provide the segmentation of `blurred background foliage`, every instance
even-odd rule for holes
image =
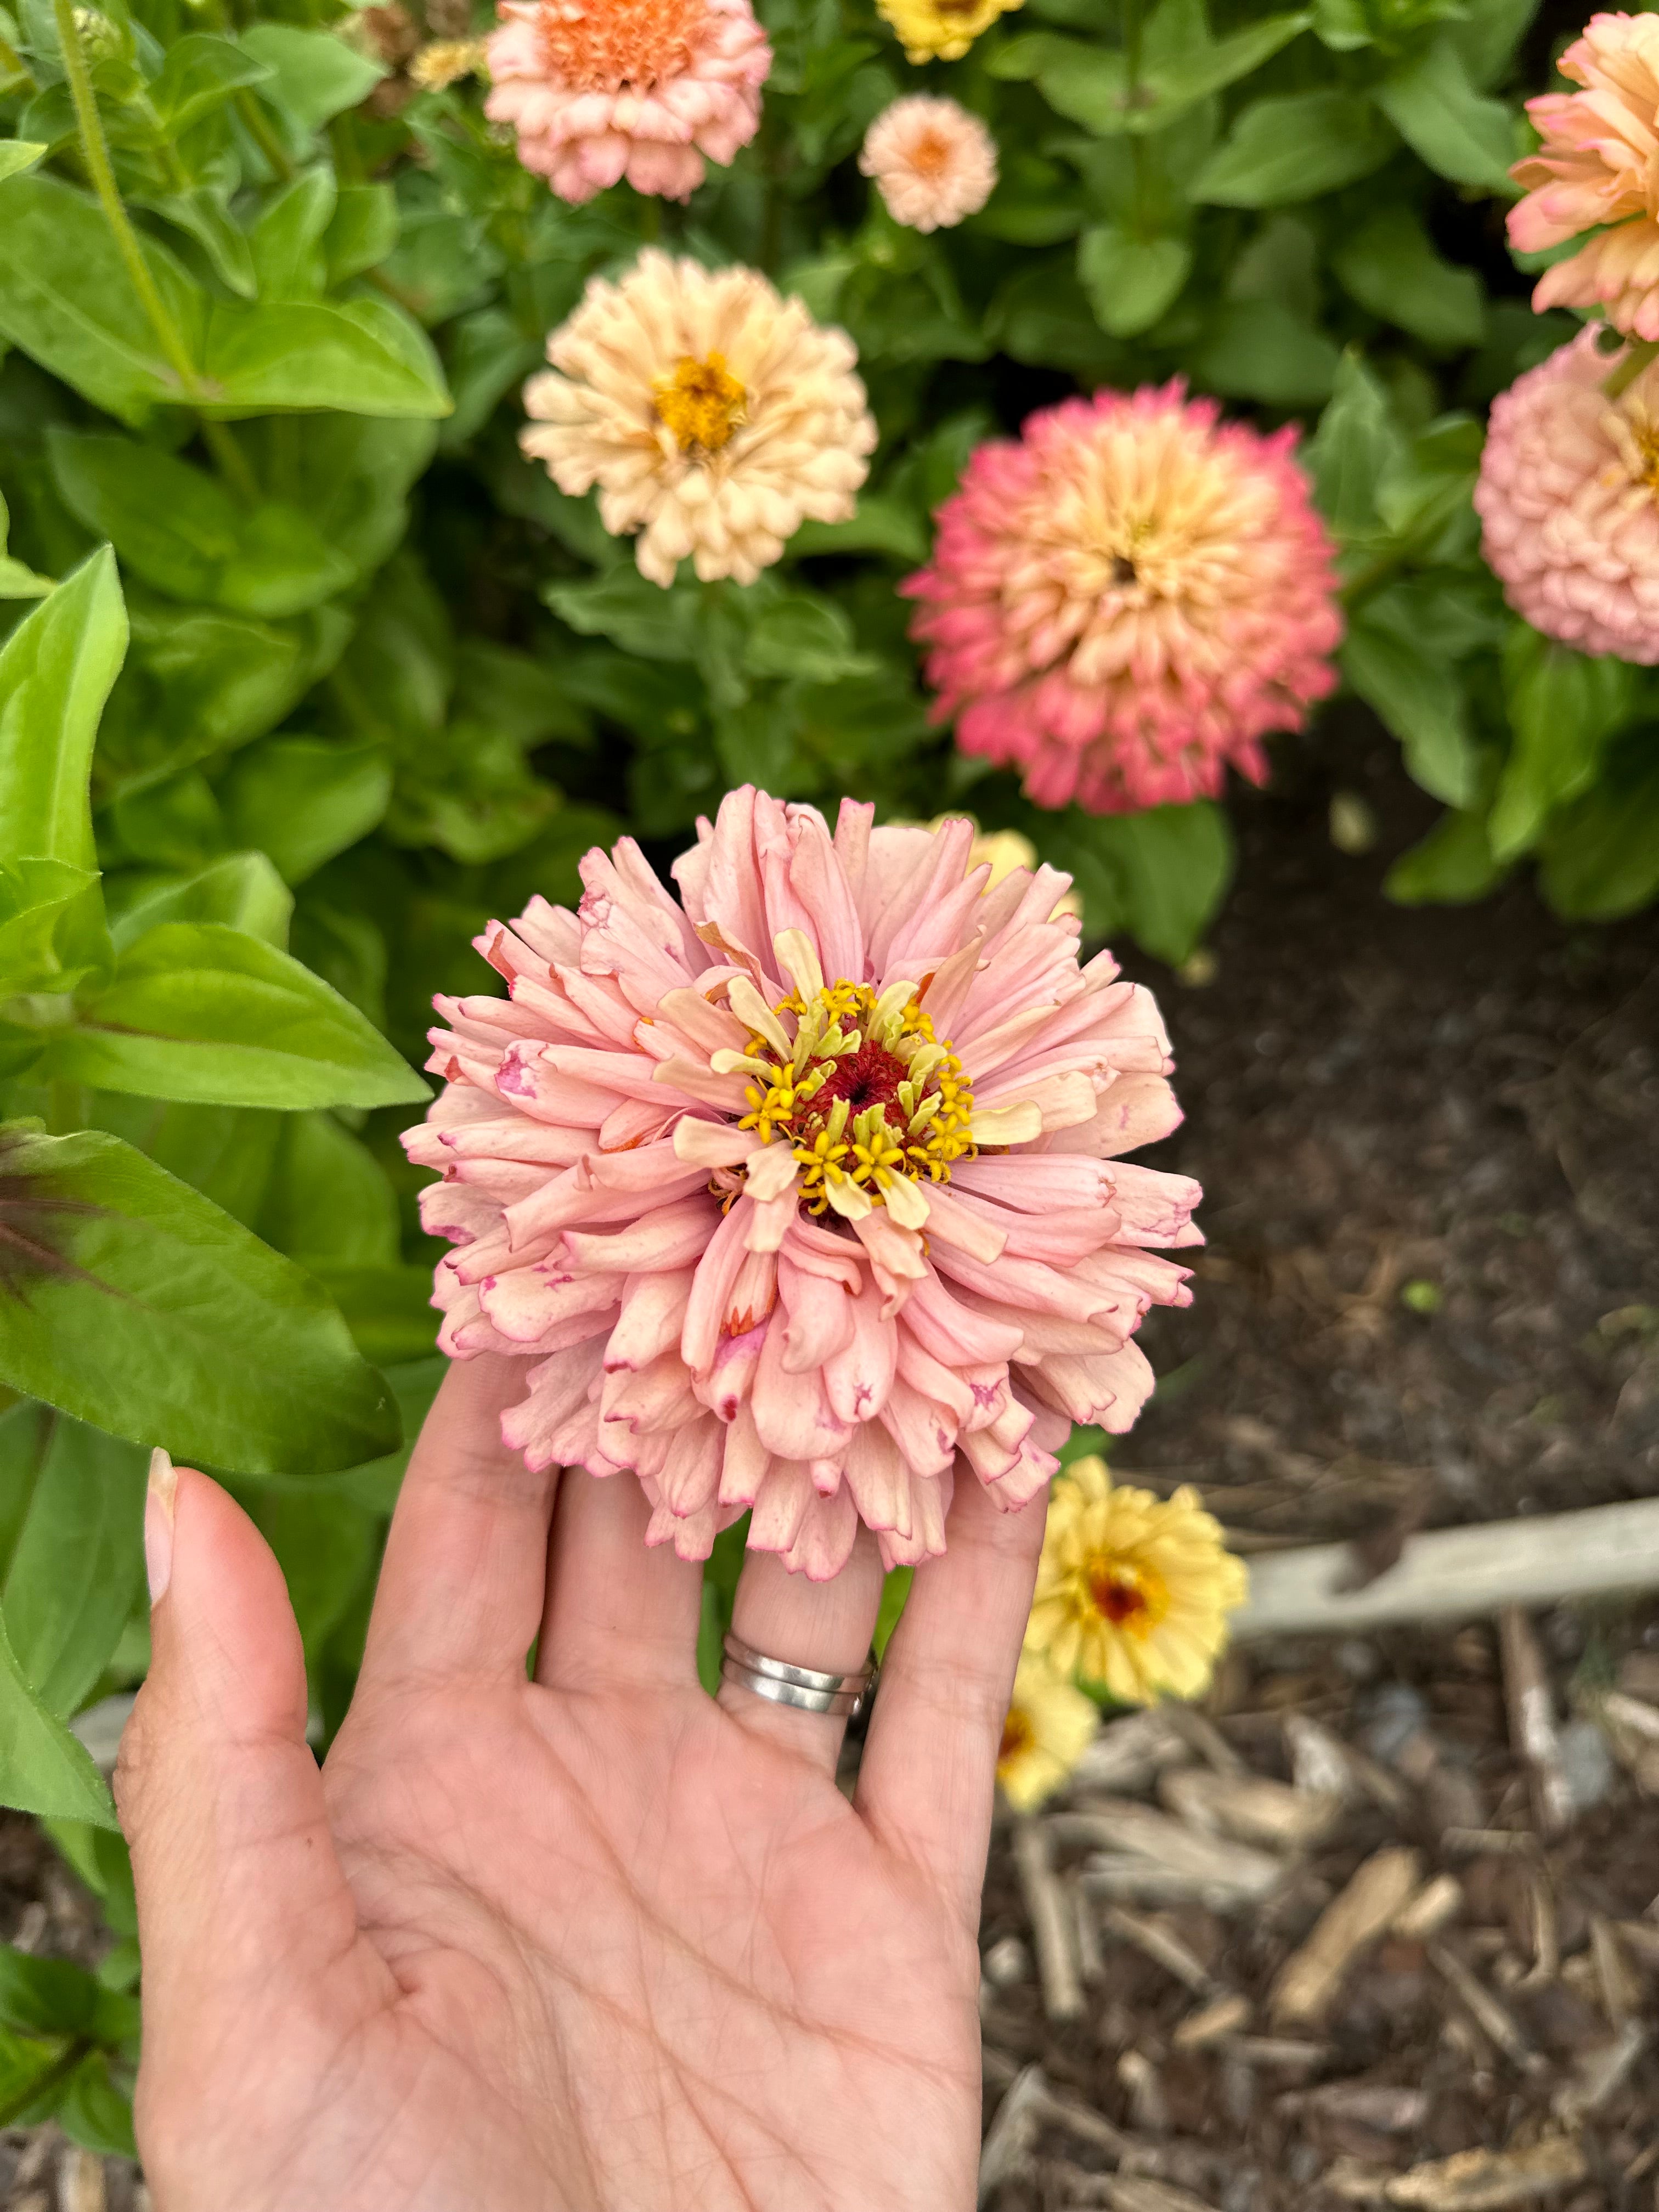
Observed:
[[[1028,0],[955,64],[914,70],[868,0],[758,0],[775,52],[759,138],[681,209],[618,189],[573,210],[521,167],[471,81],[421,89],[421,50],[488,27],[461,0],[342,9],[331,0],[10,0],[0,8],[0,1801],[38,1812],[102,1899],[118,1940],[98,1982],[0,1957],[0,2125],[49,2113],[95,2148],[127,2144],[136,1957],[129,1881],[104,1782],[70,1723],[142,1678],[148,1648],[139,1538],[144,1449],[155,1441],[229,1478],[287,1571],[311,1667],[319,1744],[344,1711],[404,1453],[438,1379],[429,1267],[395,1132],[418,1110],[430,994],[491,987],[471,938],[536,893],[573,900],[580,852],[628,829],[664,863],[734,782],[830,805],[847,791],[899,817],[963,807],[1077,874],[1091,940],[1122,932],[1174,964],[1199,947],[1232,868],[1224,804],[1103,819],[1039,812],[932,723],[898,596],[973,446],[1073,390],[1180,377],[1267,427],[1294,417],[1346,580],[1345,685],[1397,737],[1410,775],[1447,811],[1389,878],[1401,900],[1475,899],[1517,867],[1566,915],[1611,918],[1659,892],[1659,694],[1645,672],[1552,646],[1512,617],[1480,559],[1469,495],[1490,398],[1576,330],[1571,316],[1534,316],[1503,240],[1508,166],[1531,141],[1518,106],[1577,19],[1535,22],[1533,0],[1329,0],[1279,13],[1230,0]],[[622,268],[644,243],[759,266],[855,337],[882,442],[854,520],[806,527],[756,586],[645,583],[629,550],[518,452],[519,388],[591,274]],[[929,237],[896,227],[854,166],[864,130],[896,94],[927,85],[981,113],[1000,143],[1002,182],[981,215]],[[736,1571],[730,1538],[711,1562],[704,1643],[714,1652]]]

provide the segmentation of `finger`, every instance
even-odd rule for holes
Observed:
[[[531,1474],[520,1454],[501,1442],[500,1415],[525,1393],[524,1363],[494,1354],[451,1364],[416,1444],[390,1528],[366,1644],[362,1675],[371,1684],[401,1677],[521,1674],[541,1618],[545,1595],[547,1536],[558,1469]]]
[[[884,1574],[875,1540],[861,1525],[852,1551],[842,1571],[827,1583],[811,1583],[804,1574],[791,1574],[775,1554],[750,1552],[745,1559],[734,1599],[732,1632],[738,1639],[770,1657],[815,1671],[844,1674],[859,1671],[866,1662],[880,1601]],[[844,1717],[812,1713],[775,1704],[730,1681],[721,1681],[718,1701],[745,1730],[795,1752],[831,1775],[835,1771],[847,1723]]]
[[[882,1839],[912,1857],[952,1895],[966,1919],[976,1922],[989,1838],[997,1759],[1014,1674],[1029,1614],[1045,1520],[1041,1499],[1012,1515],[1000,1512],[975,1480],[960,1477],[946,1527],[947,1552],[918,1567],[902,1615],[884,1654],[882,1680],[861,1761],[856,1806]]]
[[[329,1835],[320,1774],[306,1741],[307,1685],[301,1644],[280,1569],[264,1540],[239,1505],[200,1472],[174,1468],[157,1453],[145,1526],[153,1595],[151,1668],[122,1740],[115,1791],[131,1853],[144,1963],[146,2070],[155,2081],[185,2080],[215,2033],[230,2031],[238,2012],[311,1984],[352,1951],[356,1911]]]
[[[701,1564],[678,1559],[669,1545],[648,1548],[644,1539],[652,1513],[638,1480],[629,1473],[599,1480],[572,1468],[561,1481],[550,1549],[547,1595],[535,1678],[550,1688],[579,1689],[627,1685],[641,1687],[689,1687],[694,1683],[702,1581]]]

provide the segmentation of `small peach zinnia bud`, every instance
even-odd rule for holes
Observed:
[[[567,494],[579,495],[598,485],[600,520],[614,536],[636,532],[639,571],[665,589],[688,555],[699,577],[753,582],[806,519],[838,522],[852,516],[878,435],[846,333],[817,326],[799,299],[783,300],[759,273],[739,266],[714,270],[648,249],[617,283],[592,278],[577,310],[547,341],[550,368],[529,380],[523,398],[532,420],[520,441]]]
[[[1220,424],[1213,401],[1187,402],[1180,383],[1066,401],[1029,417],[1018,442],[988,442],[972,454],[960,489],[940,509],[933,562],[901,587],[922,604],[913,632],[930,647],[927,674],[939,693],[935,718],[957,717],[957,742],[965,752],[1023,766],[1026,793],[1044,807],[1076,803],[1097,814],[1135,811],[1218,793],[1228,763],[1258,783],[1267,775],[1262,736],[1302,725],[1307,707],[1334,686],[1328,659],[1340,638],[1330,544],[1291,453],[1297,432],[1290,425],[1265,438],[1243,424]]]
[[[1513,608],[1538,630],[1589,654],[1613,653],[1631,663],[1659,664],[1659,365],[1646,369],[1614,400],[1601,388],[1622,356],[1601,352],[1593,327],[1522,376],[1493,402],[1474,503],[1483,524],[1483,551]]]
[[[1545,270],[1533,294],[1534,308],[1603,307],[1614,326],[1648,339],[1659,338],[1659,207],[1654,193],[1655,118],[1659,112],[1659,15],[1596,14],[1556,65],[1582,91],[1543,95],[1528,102],[1528,112],[1544,143],[1510,172],[1518,184],[1529,188],[1507,216],[1510,242],[1517,252],[1540,252],[1592,229],[1597,233],[1575,254]]]
[[[867,132],[858,165],[863,173],[875,181],[890,215],[901,224],[924,233],[956,225],[983,207],[995,185],[998,173],[995,143],[984,123],[951,99],[915,94],[894,102],[876,118]]]
[[[509,994],[441,1000],[431,1065],[447,1086],[407,1149],[445,1178],[422,1194],[422,1220],[456,1247],[436,1270],[445,1352],[506,1354],[522,1363],[526,1395],[503,1417],[502,1437],[538,1470],[556,1463],[639,1479],[653,1511],[647,1540],[705,1558],[718,1531],[752,1506],[748,1543],[821,1580],[840,1571],[863,1522],[890,1566],[942,1553],[954,1483],[978,1483],[1008,1511],[1043,1493],[1073,1422],[1127,1429],[1153,1380],[1133,1334],[1152,1304],[1188,1304],[1187,1270],[1153,1248],[1195,1245],[1196,1184],[1121,1157],[1176,1126],[1167,1041],[1152,999],[1101,952],[1080,965],[1077,920],[1055,912],[1069,878],[1047,867],[1012,869],[995,888],[971,861],[972,823],[875,827],[872,806],[843,802],[834,832],[816,809],[738,789],[674,866],[676,900],[630,838],[585,856],[575,913],[534,899],[520,920],[477,940]]]
[[[955,60],[967,55],[975,40],[1003,14],[1023,4],[1023,0],[877,0],[878,9],[902,40],[908,61],[919,65],[935,59]]]
[[[520,159],[568,202],[581,203],[623,178],[641,192],[683,200],[703,180],[706,158],[724,166],[754,137],[760,118],[760,88],[771,69],[771,50],[747,0],[500,0],[501,24],[487,42],[493,88],[484,107],[489,118],[514,125]]]

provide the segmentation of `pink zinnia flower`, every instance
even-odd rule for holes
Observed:
[[[1603,306],[1615,326],[1650,340],[1659,336],[1659,15],[1598,14],[1556,64],[1560,73],[1583,90],[1540,96],[1526,104],[1543,143],[1536,153],[1514,166],[1511,175],[1529,191],[1508,216],[1509,240],[1518,252],[1538,252],[1606,225],[1579,252],[1545,270],[1533,295],[1534,307]]]
[[[935,718],[956,717],[963,750],[1024,767],[1024,790],[1041,805],[1125,812],[1217,793],[1228,763],[1258,783],[1265,778],[1264,733],[1301,726],[1307,706],[1334,688],[1328,658],[1340,639],[1329,542],[1291,455],[1297,433],[1291,425],[1265,439],[1243,424],[1219,424],[1215,402],[1185,400],[1181,382],[1066,401],[1029,417],[1018,442],[988,442],[972,454],[960,489],[939,510],[933,564],[901,587],[924,604],[913,633],[930,646],[927,675],[940,693]]]
[[[1632,663],[1659,664],[1659,366],[1645,369],[1617,399],[1608,400],[1601,386],[1622,357],[1600,352],[1593,327],[1525,374],[1493,402],[1474,503],[1483,524],[1483,551],[1513,607],[1537,629],[1590,654],[1613,653]]]
[[[1177,1125],[1166,1038],[1153,1001],[1103,953],[1079,968],[1077,921],[1054,913],[1069,878],[1018,868],[989,890],[988,867],[969,868],[972,823],[872,829],[872,809],[844,801],[834,837],[820,814],[744,787],[675,866],[677,904],[629,839],[582,862],[586,894],[575,915],[542,902],[478,940],[510,995],[443,1001],[431,1065],[448,1083],[408,1150],[446,1178],[422,1195],[424,1222],[459,1247],[436,1271],[443,1349],[457,1358],[491,1350],[533,1362],[502,1434],[532,1464],[636,1473],[654,1510],[649,1539],[702,1558],[719,1528],[752,1505],[749,1543],[822,1580],[840,1570],[862,1518],[890,1565],[941,1553],[953,1480],[971,1475],[1010,1510],[1042,1492],[1073,1420],[1127,1430],[1152,1384],[1133,1334],[1150,1303],[1187,1304],[1186,1271],[1147,1248],[1196,1243],[1194,1183],[1117,1160]]]
[[[859,160],[860,172],[876,182],[888,211],[896,222],[925,233],[955,225],[982,209],[998,181],[996,145],[984,123],[951,99],[914,94],[893,102],[870,125]]]
[[[772,65],[770,47],[746,0],[500,0],[501,24],[486,43],[493,88],[484,105],[488,117],[515,126],[520,159],[568,202],[581,204],[625,176],[636,191],[684,201],[703,179],[706,157],[724,166],[755,136],[760,116],[760,89]]]

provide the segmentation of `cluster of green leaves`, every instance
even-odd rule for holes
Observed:
[[[1228,0],[1030,0],[955,64],[914,71],[869,0],[758,0],[775,52],[759,138],[681,210],[617,189],[572,210],[523,169],[471,82],[423,92],[398,65],[422,36],[456,29],[454,0],[353,9],[337,0],[0,0],[0,1799],[45,1817],[121,1937],[100,1980],[0,1961],[0,2121],[53,2110],[86,2142],[117,2145],[131,2051],[131,1891],[106,1784],[72,1729],[87,1705],[141,1680],[148,1653],[140,1559],[143,1457],[153,1443],[222,1473],[261,1524],[289,1577],[325,1737],[350,1695],[386,1516],[437,1372],[429,1267],[395,1131],[417,1107],[430,994],[489,988],[471,939],[534,893],[571,898],[580,852],[629,827],[665,860],[733,782],[827,802],[848,791],[901,817],[965,805],[1077,874],[1091,936],[1123,930],[1171,963],[1188,956],[1224,896],[1233,863],[1225,808],[1207,803],[1108,820],[1040,813],[933,721],[899,593],[974,446],[1071,389],[1178,375],[1268,425],[1295,417],[1343,562],[1346,684],[1399,737],[1410,774],[1450,811],[1391,878],[1397,897],[1473,897],[1525,860],[1565,912],[1607,915],[1659,892],[1659,769],[1650,678],[1548,645],[1510,616],[1480,560],[1469,496],[1486,400],[1574,328],[1531,313],[1500,241],[1531,0],[1322,0],[1291,11]],[[519,387],[592,275],[622,270],[646,242],[760,267],[854,337],[881,441],[854,520],[806,528],[755,586],[643,583],[629,550],[519,452]],[[927,237],[895,225],[854,165],[873,116],[922,83],[981,112],[999,142],[1001,183],[980,216]],[[704,1657],[712,1666],[737,1565],[728,1541],[710,1569]]]

